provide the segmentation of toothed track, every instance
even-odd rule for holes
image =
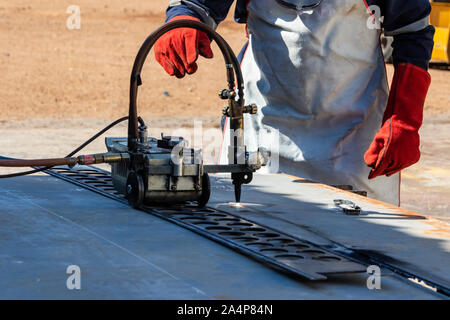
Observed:
[[[310,280],[325,280],[328,275],[342,273],[366,272],[366,266],[356,263],[307,241],[299,239],[271,228],[210,207],[200,208],[193,204],[187,204],[164,207],[152,207],[146,206],[139,209],[183,227],[235,250],[284,273]],[[65,167],[55,167],[45,172],[51,175],[95,192],[120,202],[127,204],[127,200],[113,188],[110,173],[95,167],[87,166],[76,169]]]

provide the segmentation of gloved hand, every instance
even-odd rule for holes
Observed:
[[[406,63],[402,63],[397,66],[395,71],[388,102],[384,115],[381,129],[377,133],[372,143],[364,156],[366,164],[372,168],[368,178],[370,179],[383,175],[390,176],[418,162],[420,157],[420,138],[418,132],[423,120],[423,109],[426,96],[431,80],[429,73],[423,69],[414,65]]]
[[[171,31],[162,36],[156,43],[154,49],[156,59],[169,75],[179,78],[183,78],[186,73],[191,74],[195,73],[198,68],[197,61],[199,54],[206,58],[213,58],[213,53],[210,46],[210,40],[204,32],[191,28],[179,28]],[[185,19],[200,21],[199,19],[191,16],[182,16],[173,17],[170,21]]]

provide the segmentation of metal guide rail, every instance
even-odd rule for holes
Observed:
[[[176,224],[222,244],[289,275],[310,280],[325,280],[329,274],[366,272],[366,267],[307,241],[299,239],[270,228],[217,209],[208,208],[199,208],[195,205],[188,203],[167,207],[151,207],[145,206],[139,209]],[[127,200],[113,188],[110,173],[95,167],[87,166],[76,169],[67,167],[55,167],[45,171],[46,173],[126,204]]]

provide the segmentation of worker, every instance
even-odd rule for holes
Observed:
[[[235,21],[246,24],[248,40],[239,56],[244,77],[246,103],[255,103],[260,109],[256,116],[245,115],[245,142],[250,150],[267,143],[267,133],[278,137],[279,171],[330,185],[350,185],[355,189],[367,191],[370,197],[399,205],[400,171],[416,163],[420,157],[418,132],[422,123],[424,103],[431,79],[427,70],[433,46],[434,28],[428,24],[431,7],[427,0],[236,0]],[[180,78],[196,72],[198,55],[208,58],[214,57],[206,33],[192,29],[182,28],[173,30],[159,39],[155,46],[155,57],[168,74]],[[181,19],[199,20],[215,29],[226,16],[234,0],[171,0],[166,13],[166,21]],[[380,45],[380,35],[383,30],[386,36],[393,36],[393,60],[395,72],[389,93],[385,66]],[[265,138],[261,138],[261,131],[267,132]]]

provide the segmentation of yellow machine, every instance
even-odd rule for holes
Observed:
[[[434,26],[436,30],[434,38],[434,43],[435,41],[432,57],[432,61],[437,62],[450,63],[449,55],[450,51],[450,0],[442,0],[440,1],[431,1],[432,9],[430,17],[430,23]]]

